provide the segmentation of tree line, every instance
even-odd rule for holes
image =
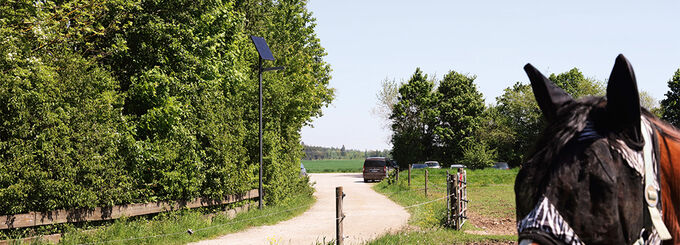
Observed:
[[[445,165],[456,164],[464,164],[471,168],[481,168],[490,166],[495,162],[507,162],[514,167],[520,166],[533,150],[536,141],[546,124],[533,95],[533,91],[528,83],[518,82],[504,89],[504,93],[495,99],[495,103],[485,104],[482,95],[478,90],[474,82],[476,76],[450,71],[441,79],[429,77],[418,68],[408,80],[399,83],[395,80],[385,79],[378,94],[378,115],[389,121],[392,132],[391,139],[392,146],[391,155],[402,165],[429,160],[436,160]],[[668,121],[676,126],[680,126],[680,68],[668,82],[670,90],[660,104],[645,91],[640,92],[641,105],[656,115]],[[576,98],[587,96],[601,96],[605,94],[605,87],[602,81],[585,77],[576,67],[566,72],[549,76],[550,80]]]
[[[305,0],[128,0],[36,1],[19,0],[0,3],[0,158],[0,214],[115,205],[129,203],[168,200],[185,200],[198,197],[219,199],[226,195],[244,192],[257,186],[258,159],[258,95],[257,75],[258,55],[248,35],[262,36],[266,39],[277,60],[266,65],[287,67],[284,71],[265,73],[264,78],[264,174],[265,202],[275,203],[285,199],[288,194],[311,191],[306,180],[299,178],[299,162],[303,155],[299,132],[332,101],[335,92],[329,86],[331,67],[323,60],[326,54],[315,33],[315,20],[307,9]]]
[[[304,155],[303,160],[314,160],[337,159],[364,159],[368,157],[389,157],[390,150],[366,150],[362,151],[360,150],[346,149],[344,145],[340,148],[332,147],[312,146],[303,144],[304,150]]]

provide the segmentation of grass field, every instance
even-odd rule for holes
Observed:
[[[413,207],[406,209],[412,214],[408,224],[419,228],[405,230],[383,236],[368,244],[450,244],[471,243],[490,244],[499,243],[503,244],[516,241],[516,235],[506,234],[489,235],[482,227],[476,227],[475,223],[490,221],[492,225],[498,221],[511,221],[505,223],[514,226],[515,214],[515,206],[513,186],[517,169],[507,171],[492,169],[468,170],[468,184],[469,212],[474,212],[479,220],[468,220],[463,227],[462,231],[457,231],[444,226],[446,209],[444,200],[433,202],[429,204]],[[446,169],[429,169],[428,198],[424,194],[424,170],[412,170],[411,188],[407,184],[407,173],[403,170],[398,184],[389,184],[386,180],[374,186],[375,190],[385,195],[399,204],[406,207],[442,197],[446,195]]]
[[[302,160],[302,161],[308,173],[319,173],[342,172],[361,172],[362,170],[364,159],[354,159],[352,160]]]

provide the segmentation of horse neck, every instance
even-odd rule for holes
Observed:
[[[680,223],[678,219],[680,215],[680,132],[673,127],[657,119],[653,122],[657,127],[656,133],[657,135],[660,157],[660,180],[662,197],[663,215],[664,222],[669,230],[673,238],[672,244],[680,243]]]

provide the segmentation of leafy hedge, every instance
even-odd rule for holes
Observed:
[[[10,1],[0,5],[0,139],[0,215],[67,208],[94,207],[147,201],[189,199],[199,197],[218,198],[257,187],[258,155],[257,55],[248,35],[264,36],[277,59],[271,66],[286,66],[286,71],[266,74],[264,85],[265,198],[267,202],[276,203],[292,193],[309,187],[304,179],[299,177],[299,164],[302,154],[299,131],[333,99],[333,89],[329,88],[330,66],[322,60],[325,53],[314,33],[314,20],[305,7],[306,1],[136,0],[118,0],[110,1],[85,0],[81,1]]]

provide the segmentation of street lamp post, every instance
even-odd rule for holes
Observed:
[[[259,55],[259,67],[258,71],[259,79],[259,190],[258,194],[259,198],[259,209],[263,209],[263,201],[262,203],[263,195],[262,177],[263,169],[263,139],[262,128],[263,124],[262,109],[263,105],[262,100],[262,73],[266,71],[279,70],[283,70],[285,67],[277,67],[263,68],[263,60],[275,60],[272,53],[267,44],[264,38],[250,35],[251,39],[256,48]]]

